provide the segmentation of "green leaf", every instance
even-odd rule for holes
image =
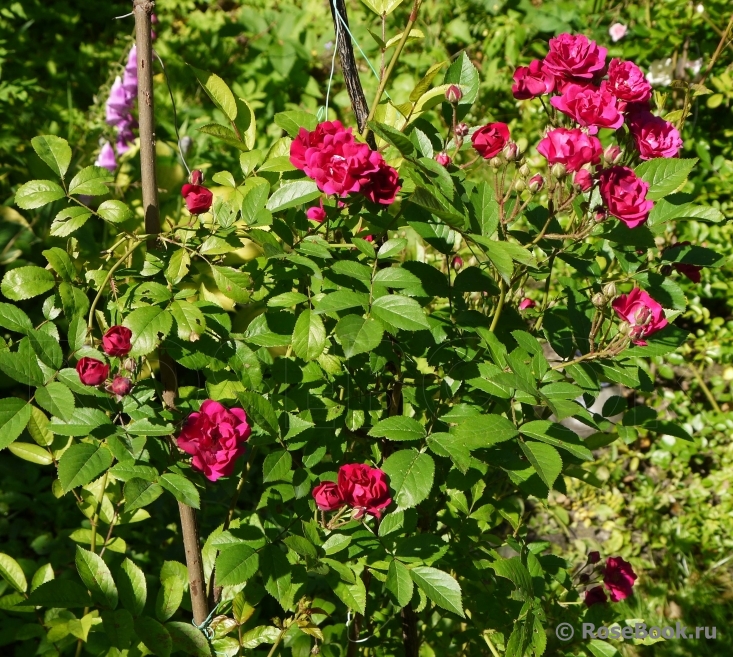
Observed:
[[[248,150],[253,149],[256,143],[256,125],[254,112],[250,104],[243,98],[237,97],[235,99],[237,110],[237,116],[234,123],[244,144]]]
[[[424,311],[416,300],[399,295],[385,295],[375,300],[372,305],[372,312],[376,318],[384,321],[387,325],[400,329],[411,331],[426,330],[430,328]]]
[[[491,564],[491,568],[495,571],[496,575],[510,580],[520,591],[525,599],[530,599],[533,595],[533,587],[532,578],[524,563],[523,565],[518,556],[506,559],[501,559]]]
[[[395,10],[404,0],[362,0],[366,6],[372,10],[376,14],[381,17],[389,14]]]
[[[319,300],[313,302],[316,314],[338,312],[355,307],[360,307],[367,308],[369,301],[369,296],[365,293],[348,290],[339,290],[328,294]]]
[[[285,130],[291,138],[297,137],[301,128],[305,128],[308,131],[313,131],[318,124],[318,120],[316,116],[310,113],[300,110],[282,112],[275,114],[274,119],[275,124]]]
[[[455,59],[446,72],[444,79],[444,84],[457,84],[462,88],[463,95],[459,103],[460,106],[469,106],[475,101],[478,93],[479,83],[479,76],[478,72],[465,51]]]
[[[426,431],[423,425],[416,420],[406,416],[393,416],[380,421],[369,431],[369,436],[378,437],[384,437],[390,440],[403,441],[420,440],[426,436]]]
[[[400,608],[404,607],[411,601],[414,588],[414,584],[409,571],[405,565],[396,560],[391,560],[385,585],[387,589],[393,595],[395,600]]]
[[[383,140],[392,145],[405,157],[412,157],[415,153],[415,146],[409,138],[401,132],[394,128],[386,124],[374,121],[370,121],[368,127],[379,137]]]
[[[248,151],[249,149],[245,143],[239,139],[237,137],[236,133],[231,129],[216,123],[207,124],[198,128],[200,132],[216,137],[229,145],[244,151]]]
[[[129,558],[125,558],[118,571],[117,578],[120,599],[124,607],[135,616],[142,614],[147,598],[147,589],[145,576],[142,570],[133,562]]]
[[[267,455],[263,464],[263,482],[267,483],[284,479],[287,474],[290,470],[292,465],[292,458],[290,452],[283,450],[278,450]]]
[[[29,338],[23,338],[18,344],[18,350],[12,353],[8,348],[0,349],[0,369],[8,376],[25,385],[32,386],[42,386],[47,378],[39,367],[37,359],[30,342]]]
[[[409,271],[400,267],[388,267],[378,270],[374,278],[374,282],[392,288],[405,288],[418,286],[422,283],[419,277]]]
[[[521,426],[520,431],[523,435],[559,448],[564,449],[575,456],[584,460],[593,460],[592,452],[587,448],[573,431],[562,425],[544,420],[538,420],[529,422]],[[624,409],[627,403],[624,399]]]
[[[27,429],[32,438],[39,446],[44,447],[51,446],[54,440],[54,435],[48,428],[49,421],[45,414],[38,408],[31,407],[31,416],[28,422]]]
[[[199,82],[216,107],[223,112],[230,121],[234,122],[237,117],[238,110],[236,100],[234,95],[226,83],[218,76],[218,75],[190,66]]]
[[[6,554],[0,552],[0,576],[13,588],[21,594],[26,592],[28,587],[27,581],[24,573],[21,567],[13,558]]]
[[[417,566],[409,571],[411,578],[426,595],[432,601],[439,606],[460,616],[465,617],[463,610],[460,584],[450,575],[440,570],[426,566]]]
[[[31,139],[31,145],[40,158],[49,166],[54,173],[63,179],[68,169],[71,159],[72,154],[71,149],[67,141],[54,135],[40,135]]]
[[[113,456],[110,450],[101,444],[77,443],[68,448],[61,456],[58,467],[58,474],[64,494],[74,488],[88,484],[112,465]]]
[[[380,322],[371,318],[365,318],[355,315],[347,315],[338,322],[335,328],[335,333],[341,344],[346,358],[350,358],[359,354],[374,350],[381,343],[384,331]]]
[[[354,278],[369,285],[371,281],[372,273],[372,269],[360,263],[349,260],[336,261],[332,266],[332,271],[336,274]]]
[[[20,435],[25,428],[31,418],[32,406],[24,400],[17,398],[0,399],[0,449],[3,449],[14,442]]]
[[[391,238],[379,247],[377,254],[378,259],[385,259],[392,258],[398,255],[407,247],[408,243],[406,239],[402,238]]]
[[[267,303],[268,307],[292,307],[308,300],[308,296],[295,292],[285,292],[269,299]]]
[[[303,537],[296,535],[292,535],[283,539],[283,542],[293,551],[302,556],[312,558],[314,559],[318,557],[318,553],[314,545],[310,541]]]
[[[66,195],[62,187],[53,181],[47,180],[34,180],[22,185],[17,191],[15,197],[15,203],[19,208],[27,210],[40,208],[50,203],[65,197]]]
[[[172,434],[174,430],[173,424],[168,423],[163,423],[160,419],[156,418],[150,419],[146,417],[131,421],[126,427],[125,425],[125,432],[131,435],[138,436],[166,436]]]
[[[28,332],[28,336],[33,350],[40,360],[46,365],[56,370],[61,368],[63,361],[63,354],[57,338],[50,334],[40,330],[33,330]]]
[[[245,304],[249,302],[250,298],[250,294],[249,290],[253,284],[251,277],[247,274],[236,270],[230,267],[212,265],[211,267],[214,280],[218,288],[224,295],[241,304]]]
[[[270,197],[266,205],[266,209],[273,213],[304,204],[319,197],[321,193],[315,182],[308,180],[299,180],[293,182],[282,184]]]
[[[185,278],[189,271],[191,262],[191,257],[186,249],[180,248],[173,252],[166,268],[165,277],[171,285],[176,285]]]
[[[125,483],[124,490],[125,504],[124,508],[125,512],[130,512],[146,506],[156,500],[163,492],[163,488],[157,483],[147,481],[141,478],[133,478]]]
[[[206,331],[206,321],[204,316],[200,309],[195,305],[187,301],[176,300],[170,305],[169,310],[176,322],[177,334],[180,339],[187,342],[195,342]]]
[[[129,611],[123,609],[116,611],[111,611],[107,610],[100,613],[103,628],[110,645],[118,650],[123,651],[128,648],[133,638],[134,630],[134,623],[133,618]],[[113,655],[115,651],[110,650]]]
[[[594,657],[621,657],[619,652],[612,644],[596,639],[592,639],[588,642],[587,647]]]
[[[274,437],[279,436],[279,428],[277,416],[274,409],[269,401],[265,397],[254,392],[247,391],[243,392],[237,392],[237,396],[248,416],[253,418],[254,422]]]
[[[292,344],[295,355],[305,360],[315,360],[322,354],[326,344],[326,331],[322,320],[319,315],[310,310],[305,310],[299,315],[295,325],[292,337]]]
[[[164,625],[171,637],[172,641],[173,651],[179,651],[195,657],[212,657],[211,647],[206,637],[200,630],[189,623],[181,622],[169,622]]]
[[[258,626],[242,634],[242,644],[243,649],[252,650],[262,644],[274,644],[277,640],[281,633],[281,630],[274,626]]]
[[[83,226],[92,215],[92,213],[88,208],[79,206],[71,206],[58,212],[52,223],[50,230],[50,235],[56,237],[66,237]]]
[[[113,182],[113,176],[107,169],[93,165],[84,168],[76,174],[69,184],[69,194],[95,196],[107,194],[109,190],[107,184]]]
[[[15,442],[8,446],[8,450],[14,455],[24,460],[40,465],[48,465],[52,464],[54,459],[48,449],[33,443],[21,442]]]
[[[168,620],[177,610],[180,606],[183,598],[185,584],[187,581],[187,567],[180,563],[175,561],[165,561],[162,566],[160,576],[161,588],[158,593],[155,604],[155,609],[156,617],[162,622]]]
[[[259,566],[259,554],[245,544],[235,544],[222,549],[216,559],[216,574],[217,584],[223,586],[235,586],[244,583],[257,573]]]
[[[118,602],[118,592],[109,568],[100,556],[77,545],[75,561],[77,570],[83,582],[91,593],[95,600],[111,609],[115,609]]]
[[[486,237],[492,237],[497,230],[499,219],[499,205],[493,187],[484,181],[480,181],[471,195],[469,205],[471,224],[473,231]]]
[[[15,305],[2,302],[0,302],[0,327],[4,328],[11,331],[19,333],[26,334],[33,329],[33,325],[30,319],[26,313]]]
[[[284,552],[275,544],[267,544],[260,553],[260,568],[265,588],[280,604],[284,609],[288,609],[292,603],[291,594],[291,567]]]
[[[129,355],[133,358],[149,354],[158,346],[160,339],[167,337],[172,325],[172,315],[158,306],[146,306],[132,311],[123,321],[123,325],[132,330],[132,348]]]
[[[544,483],[551,489],[555,481],[561,472],[563,465],[562,458],[556,449],[549,444],[527,441],[519,443],[525,455],[536,471]]]
[[[160,657],[169,657],[172,650],[172,640],[170,635],[164,626],[160,623],[152,618],[142,616],[135,619],[134,624],[135,632],[147,649],[152,653]]]
[[[14,301],[18,301],[32,298],[44,293],[53,288],[55,284],[55,279],[52,272],[48,270],[37,266],[29,265],[8,270],[2,280],[1,288],[3,295]]]
[[[36,590],[41,585],[54,579],[55,575],[51,564],[47,563],[37,569],[32,578],[30,588],[31,592]]]
[[[73,580],[65,579],[54,579],[41,585],[31,593],[27,601],[28,605],[62,609],[87,607],[91,605],[91,599],[86,590],[82,585]]]
[[[188,479],[181,475],[172,473],[165,473],[157,480],[161,487],[171,493],[180,502],[196,509],[200,509],[200,497],[197,489]]]
[[[99,205],[97,212],[104,220],[114,224],[121,223],[130,219],[134,216],[133,213],[127,205],[121,201],[112,199],[113,200],[106,200]]]
[[[502,416],[492,414],[473,416],[458,426],[455,432],[456,437],[463,441],[470,450],[486,447],[509,440],[518,435],[518,431],[512,422]]]
[[[410,94],[409,98],[410,102],[415,103],[428,91],[435,77],[441,68],[445,65],[445,60],[432,65],[420,81],[414,88]]]
[[[384,471],[390,478],[390,486],[395,492],[394,499],[398,511],[414,507],[426,499],[432,489],[435,470],[435,465],[431,456],[425,453],[421,453],[414,449],[398,451],[387,458],[382,467]]]
[[[333,585],[333,591],[349,609],[353,610],[362,615],[365,613],[366,601],[366,591],[364,583],[360,577],[356,577],[353,583],[347,583],[340,579]]]
[[[650,185],[647,199],[652,200],[660,199],[676,191],[685,181],[697,162],[697,158],[684,159],[676,158],[656,158],[642,163],[636,167],[635,172],[639,177]]]
[[[53,247],[42,252],[42,253],[56,273],[64,280],[70,282],[76,279],[76,271],[73,262],[67,253],[63,250],[57,247]]]
[[[86,436],[91,433],[94,429],[104,425],[111,425],[111,421],[107,415],[101,410],[93,408],[76,408],[73,412],[71,417],[68,421],[64,421],[54,418],[50,421],[49,429],[58,435],[73,436]]]

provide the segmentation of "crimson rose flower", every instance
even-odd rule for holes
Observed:
[[[472,134],[471,139],[474,149],[485,159],[490,159],[496,156],[505,146],[510,136],[509,128],[505,123],[495,122],[481,127]]]
[[[641,160],[647,160],[657,158],[672,158],[677,156],[683,144],[679,131],[670,123],[646,111],[633,113],[629,121],[629,127],[636,144]]]
[[[612,308],[620,318],[628,322],[630,329],[629,333],[634,344],[644,346],[648,343],[643,339],[665,327],[667,323],[662,306],[647,293],[639,288],[633,288],[629,294],[621,295],[612,302]]]
[[[382,470],[363,464],[349,464],[341,467],[338,473],[338,488],[344,502],[358,511],[355,517],[359,518],[367,513],[379,518],[383,509],[390,505],[391,501],[386,475]]]
[[[607,50],[583,35],[573,35],[565,33],[549,40],[549,51],[544,61],[544,68],[554,76],[569,80],[577,79],[589,81],[602,75],[605,68],[605,61]]]
[[[342,507],[344,504],[337,482],[327,481],[315,487],[312,491],[312,495],[318,508],[323,511],[332,511]]]
[[[132,333],[129,328],[119,325],[114,325],[104,335],[102,339],[102,343],[105,353],[111,356],[121,357],[127,355],[131,349],[131,341]]]
[[[646,195],[649,189],[649,185],[636,176],[633,170],[620,166],[615,166],[604,170],[599,175],[600,183],[599,187],[601,196],[610,214],[624,222],[629,228],[633,228],[645,222],[653,205],[652,201],[646,200]]]
[[[590,87],[572,83],[564,87],[562,95],[553,97],[549,100],[553,106],[569,116],[579,124],[590,128],[589,132],[595,134],[599,128],[608,128],[617,129],[625,122],[617,106],[617,100],[608,89],[607,83],[603,82],[600,88]]]
[[[211,191],[202,185],[185,183],[182,187],[181,193],[183,198],[190,213],[194,215],[198,215],[207,212],[211,207],[213,200],[213,195]]]
[[[377,170],[370,175],[368,180],[362,189],[362,192],[371,202],[386,205],[393,203],[397,193],[400,189],[398,182],[398,172],[392,167],[386,164],[381,155],[375,151],[371,151],[379,156],[378,166]]]
[[[564,165],[568,171],[578,171],[584,164],[598,164],[602,151],[601,142],[594,136],[589,135],[578,128],[571,129],[557,128],[548,132],[546,136],[538,143],[537,150],[547,159],[549,164],[559,163]]]
[[[637,576],[633,571],[631,564],[627,562],[621,557],[612,557],[607,560],[603,576],[604,584],[610,593],[610,597],[613,602],[617,602],[623,600],[632,595],[632,589]]]
[[[646,103],[651,97],[652,88],[640,68],[632,62],[614,59],[609,63],[607,88],[618,100],[627,103]]]
[[[592,588],[587,590],[586,589],[584,603],[589,607],[595,605],[593,604],[606,603],[607,602],[607,598],[602,586],[596,586]]]
[[[551,93],[555,87],[555,81],[553,75],[546,70],[541,60],[533,60],[528,67],[518,67],[513,74],[514,84],[512,87],[512,92],[515,98],[519,100],[525,100]]]
[[[581,169],[576,172],[572,182],[583,192],[588,191],[591,187],[593,182],[591,173],[586,169]]]
[[[244,410],[240,408],[228,409],[216,401],[206,399],[201,406],[199,412],[190,413],[177,439],[177,443],[180,449],[193,456],[192,463],[194,468],[202,472],[207,479],[214,481],[233,472],[236,459],[245,452],[245,443],[250,435],[251,429]]]
[[[525,298],[520,302],[519,306],[519,310],[524,310],[536,307],[536,302],[531,299],[527,298]]]
[[[82,383],[89,386],[95,386],[99,385],[105,381],[109,373],[109,365],[91,357],[83,357],[78,362],[76,366],[76,370]]]
[[[307,218],[316,222],[321,223],[326,217],[326,213],[324,209],[321,201],[320,205],[311,207],[306,211]]]

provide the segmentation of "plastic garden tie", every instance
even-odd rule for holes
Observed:
[[[346,31],[375,76],[378,82],[380,78],[379,74],[374,66],[364,52],[358,41],[351,32],[345,20],[338,11],[335,4],[335,0],[332,0],[335,13],[339,21],[343,26]],[[389,96],[385,91],[385,95],[389,98]]]
[[[221,603],[218,603],[212,610],[204,621],[198,626],[192,618],[192,625],[197,629],[203,633],[208,639],[212,639],[214,634],[213,630],[210,627],[211,622]]]
[[[347,622],[346,620],[347,636],[349,642],[354,643],[362,643],[367,641],[373,637],[373,634],[366,637],[362,639],[352,639],[349,635],[349,629],[351,625],[352,621],[351,610],[348,610],[347,613]]]

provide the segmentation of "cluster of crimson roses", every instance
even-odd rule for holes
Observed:
[[[106,383],[106,390],[120,398],[128,394],[133,386],[130,378],[119,373],[110,381],[108,380],[110,368],[109,364],[92,357],[83,357],[77,363],[76,370],[82,383],[89,386],[98,386]],[[102,349],[108,356],[121,358],[130,353],[132,333],[129,328],[119,325],[114,325],[104,335],[102,339]],[[130,371],[130,367],[124,368],[127,364],[123,364],[123,369]]]
[[[322,511],[336,511],[348,507],[354,510],[353,518],[358,519],[367,514],[380,518],[382,512],[392,501],[390,496],[386,473],[377,468],[373,468],[365,464],[348,464],[340,467],[336,482],[326,481],[313,488],[312,495],[318,508]]]
[[[626,562],[622,557],[612,557],[607,559],[605,566],[600,566],[600,554],[596,550],[589,553],[587,562],[580,572],[579,579],[580,583],[587,586],[593,578],[601,577],[603,585],[589,586],[585,592],[584,602],[588,607],[598,604],[607,603],[607,597],[604,587],[609,591],[608,596],[612,602],[622,601],[632,595],[634,583],[637,578],[630,563]],[[593,567],[590,573],[582,572],[589,566]]]

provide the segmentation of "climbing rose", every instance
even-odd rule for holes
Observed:
[[[444,152],[439,152],[435,157],[435,161],[442,166],[446,167],[451,164],[452,161],[450,156]]]
[[[130,392],[132,388],[132,384],[129,378],[117,375],[113,380],[109,388],[110,391],[119,397],[125,396]]]
[[[555,81],[553,75],[546,70],[541,60],[533,60],[528,67],[518,67],[513,74],[514,83],[512,87],[512,93],[517,100],[522,100],[534,98],[543,95],[551,93],[555,87]]]
[[[445,94],[446,99],[449,103],[453,104],[457,104],[461,99],[463,95],[462,91],[458,85],[452,84],[446,89]]]
[[[610,593],[610,597],[613,602],[617,602],[623,600],[632,595],[633,586],[637,576],[633,571],[631,564],[627,562],[621,557],[612,557],[607,560],[603,576],[604,584]]]
[[[599,551],[592,551],[588,553],[588,563],[593,564],[599,563],[600,559],[600,555]],[[614,293],[613,297],[614,295],[615,297],[615,291]]]
[[[648,160],[656,158],[672,158],[677,156],[683,144],[679,131],[669,122],[648,112],[637,112],[632,114],[628,124],[642,160]]]
[[[510,136],[509,128],[505,123],[495,122],[481,127],[472,134],[471,139],[474,149],[485,159],[490,159],[494,157],[504,148]]]
[[[618,100],[627,103],[646,103],[651,97],[652,88],[639,67],[632,62],[614,59],[609,63],[607,88]]]
[[[106,169],[112,173],[116,170],[117,164],[114,150],[110,143],[106,141],[102,147],[98,156],[94,164],[95,165]]]
[[[342,498],[347,505],[357,509],[356,517],[360,517],[367,513],[379,518],[383,509],[387,507],[391,502],[386,474],[382,470],[363,464],[350,464],[340,467],[338,474],[338,487]]]
[[[102,339],[102,343],[105,353],[111,356],[124,356],[128,354],[131,349],[131,341],[132,333],[129,328],[119,325],[114,325],[104,335]]]
[[[573,35],[565,33],[549,40],[549,51],[544,61],[544,68],[553,75],[568,80],[582,80],[589,81],[602,75],[605,68],[605,61],[607,50],[583,35]]]
[[[528,298],[525,298],[520,302],[519,307],[520,310],[524,310],[536,307],[536,302]]]
[[[343,506],[344,502],[340,493],[338,484],[335,482],[328,481],[320,484],[313,489],[312,494],[318,508],[323,511],[333,511]]]
[[[213,200],[213,194],[209,189],[201,185],[187,183],[182,186],[181,192],[189,212],[194,215],[198,215],[207,212],[211,207]]]
[[[388,205],[394,202],[397,192],[401,189],[398,180],[398,172],[392,167],[386,164],[381,155],[375,151],[371,153],[378,155],[378,167],[376,171],[371,173],[365,185],[363,185],[362,192],[370,201],[384,205]]]
[[[326,213],[321,202],[320,206],[315,206],[311,207],[306,211],[306,215],[308,219],[321,223],[326,217]]]
[[[91,357],[83,357],[78,362],[76,366],[76,370],[82,383],[89,386],[95,386],[99,385],[105,381],[109,373],[109,365]]]
[[[586,169],[581,169],[575,173],[573,180],[573,184],[579,188],[583,192],[588,191],[591,187],[593,182],[591,173]]]
[[[662,306],[645,292],[639,288],[633,288],[629,294],[621,295],[613,301],[612,307],[618,316],[629,324],[630,328],[629,333],[634,344],[644,347],[647,343],[644,338],[664,328],[667,324]]]
[[[562,95],[553,97],[549,100],[553,106],[569,116],[580,125],[590,128],[589,132],[595,134],[599,128],[607,128],[618,129],[623,123],[624,119],[617,106],[617,100],[609,90],[606,82],[602,82],[600,89],[577,84],[569,84],[564,87]]]
[[[635,175],[633,170],[620,166],[615,166],[604,170],[599,175],[601,196],[609,213],[624,222],[629,228],[633,228],[645,222],[653,206],[653,202],[645,199],[650,186]]]
[[[568,171],[578,171],[584,164],[598,164],[602,151],[601,142],[594,136],[589,135],[578,128],[569,129],[563,128],[557,128],[547,133],[537,146],[537,151],[547,159],[549,164],[562,163]]]
[[[607,598],[602,586],[597,586],[589,589],[585,592],[585,597],[584,601],[587,607],[595,605],[593,604],[606,603],[607,602]]]
[[[202,472],[207,479],[214,481],[233,472],[236,459],[245,452],[245,443],[250,435],[251,429],[244,410],[240,408],[227,409],[216,401],[206,399],[201,406],[199,412],[190,413],[177,439],[177,443],[180,449],[193,456],[192,463],[194,468]]]

